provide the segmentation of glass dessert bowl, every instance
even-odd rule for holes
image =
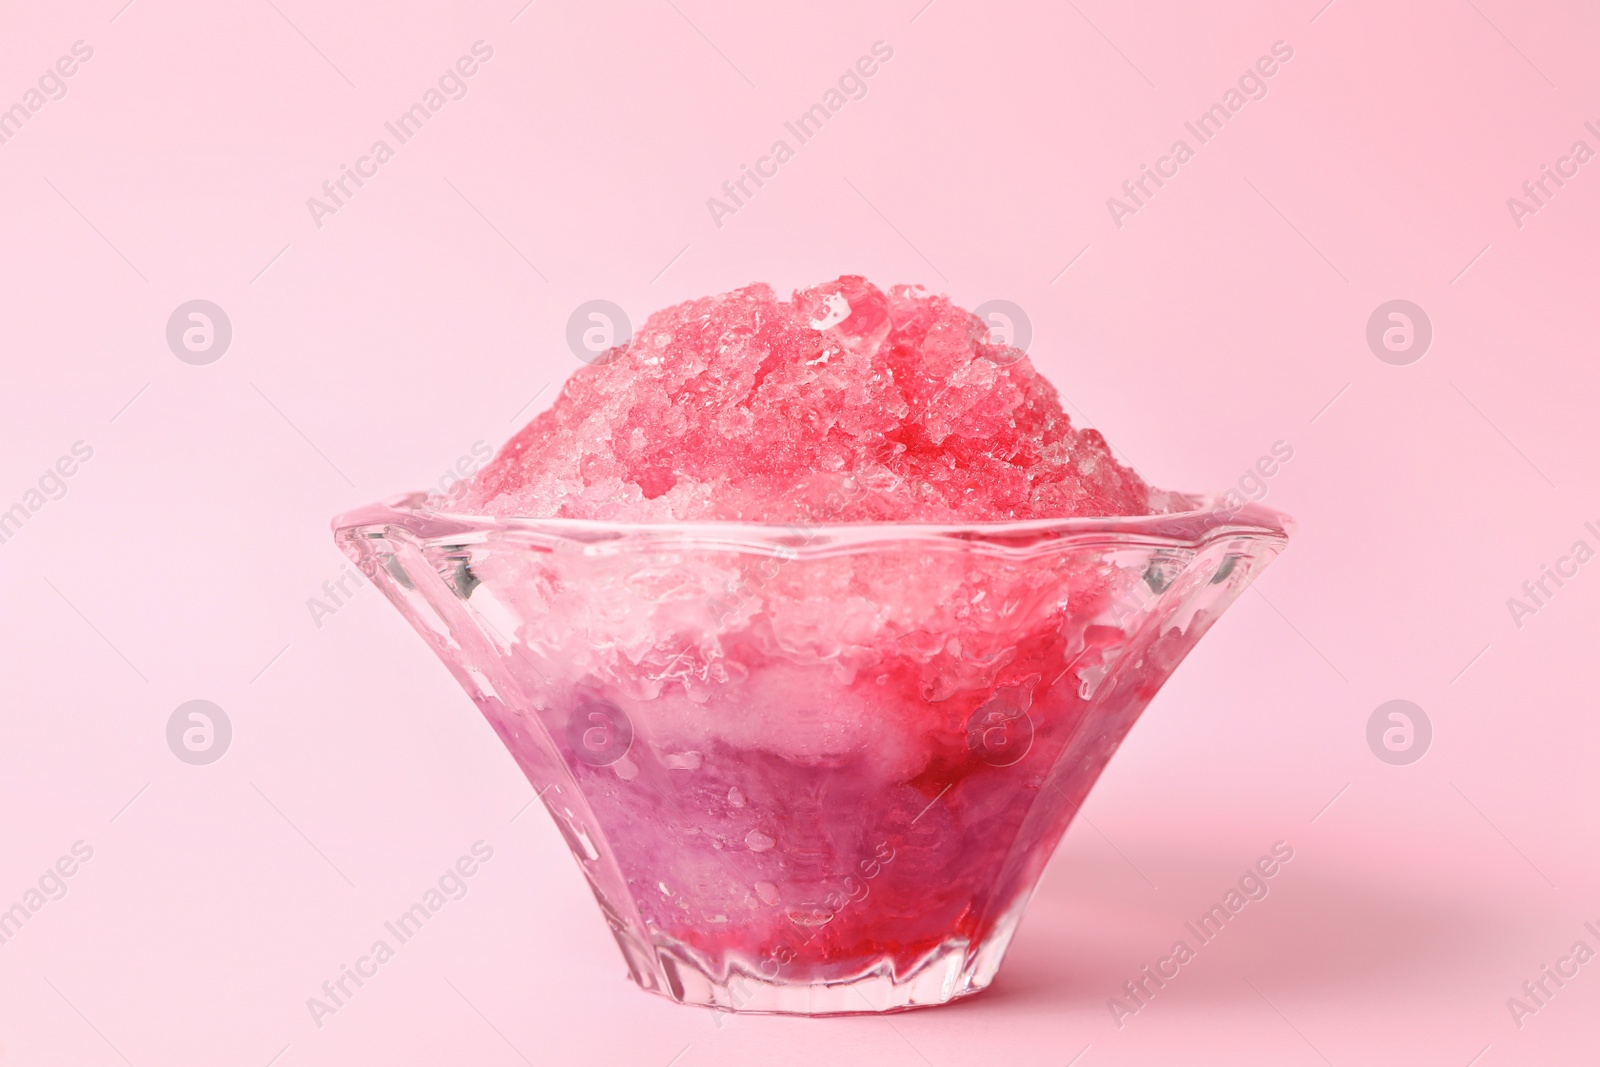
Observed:
[[[469,693],[523,769],[564,835],[639,986],[678,1001],[732,1010],[816,1015],[889,1011],[943,1003],[984,989],[993,978],[1046,862],[1111,755],[1151,698],[1208,627],[1287,542],[1287,519],[1263,506],[1177,495],[1161,514],[950,524],[895,522],[784,525],[717,521],[658,523],[460,514],[421,494],[354,511],[334,521],[338,543],[410,621]]]

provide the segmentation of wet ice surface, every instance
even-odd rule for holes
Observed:
[[[655,313],[617,357],[575,373],[552,408],[533,419],[471,483],[461,507],[494,514],[635,521],[736,520],[759,522],[988,521],[1150,512],[1150,490],[1137,474],[1116,462],[1098,431],[1072,427],[1053,388],[1020,352],[990,343],[983,323],[945,298],[908,285],[882,291],[860,277],[846,276],[781,299],[765,284],[691,301]]]

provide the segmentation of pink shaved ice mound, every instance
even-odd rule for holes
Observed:
[[[944,298],[913,286],[895,286],[886,293],[860,277],[845,276],[781,299],[764,283],[657,311],[627,344],[570,377],[555,405],[531,420],[469,484],[457,507],[491,514],[630,521],[736,520],[753,522],[992,521],[1152,513],[1152,489],[1133,471],[1117,462],[1097,430],[1073,428],[1050,384],[1020,351],[990,342],[984,322]]]

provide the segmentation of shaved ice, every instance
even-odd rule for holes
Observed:
[[[687,302],[656,313],[627,345],[572,375],[554,405],[531,421],[470,484],[460,507],[495,514],[630,521],[737,520],[752,522],[991,521],[1150,513],[1151,491],[1137,474],[1117,462],[1098,431],[1072,427],[1055,390],[1020,352],[989,342],[986,324],[944,298],[904,284],[884,292],[860,277],[847,276],[780,299],[764,284]]]

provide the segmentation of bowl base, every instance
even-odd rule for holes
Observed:
[[[814,1016],[880,1014],[937,1006],[983,991],[993,980],[1022,912],[1016,907],[978,947],[963,938],[943,942],[907,967],[887,958],[865,961],[851,972],[817,979],[794,973],[796,964],[781,965],[774,959],[758,970],[732,965],[725,976],[712,976],[692,952],[660,943],[647,958],[638,945],[622,944],[632,980],[644,989],[680,1003],[708,1007],[721,1012]]]

